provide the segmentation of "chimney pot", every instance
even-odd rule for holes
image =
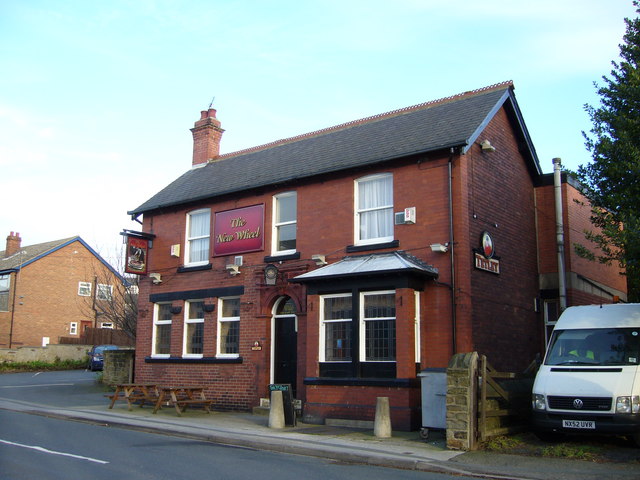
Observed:
[[[18,231],[14,233],[13,230],[6,239],[5,259],[16,253],[20,250],[21,240],[20,236]]]
[[[193,156],[192,165],[194,166],[206,163],[211,159],[216,159],[219,155],[221,135],[224,131],[221,127],[221,123],[216,117],[216,110],[212,108],[205,111],[201,111],[201,116],[199,120],[195,122],[194,126],[191,130],[193,137]]]

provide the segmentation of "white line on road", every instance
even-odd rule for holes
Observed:
[[[107,464],[110,462],[97,459],[61,452],[45,449],[47,448],[36,446],[26,445],[5,440],[0,439],[0,443],[36,450],[45,453],[70,457],[74,458],[88,461],[101,464]]]
[[[42,384],[20,385],[14,385],[0,386],[0,388],[17,388],[36,387],[40,387],[61,386],[71,386],[75,384],[73,383],[55,383],[53,384]]]

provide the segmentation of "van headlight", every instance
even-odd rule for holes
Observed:
[[[631,413],[635,414],[640,413],[640,396],[622,396],[616,398],[616,413],[622,413],[627,414]]]
[[[546,410],[546,403],[545,396],[541,394],[533,394],[532,397],[532,406],[534,410]]]

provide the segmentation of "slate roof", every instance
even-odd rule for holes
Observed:
[[[290,281],[302,283],[328,279],[334,280],[337,278],[356,277],[374,275],[378,276],[388,274],[405,273],[414,273],[435,278],[438,276],[438,270],[434,267],[427,264],[418,258],[403,251],[395,251],[395,252],[346,257],[337,262],[295,277]]]
[[[493,116],[504,106],[514,122],[532,172],[541,173],[537,157],[513,93],[513,83],[505,82],[496,85],[378,115],[242,151],[223,155],[201,167],[191,169],[137,208],[127,213],[134,216],[160,208],[192,202],[252,189],[383,162],[411,155],[458,147],[462,154],[471,147]]]
[[[28,246],[21,246],[17,252],[9,257],[5,258],[5,250],[0,251],[0,274],[6,272],[16,271],[74,242],[78,241],[94,255],[100,261],[115,274],[119,278],[123,277],[79,236],[75,236],[67,238]]]

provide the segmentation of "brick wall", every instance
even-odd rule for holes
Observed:
[[[80,243],[76,241],[45,256],[22,268],[17,276],[12,276],[13,286],[17,286],[15,310],[11,312],[0,312],[0,322],[3,326],[0,339],[0,345],[9,346],[9,325],[13,319],[13,333],[12,342],[13,346],[42,346],[43,337],[49,337],[50,343],[55,344],[60,337],[68,337],[71,322],[77,322],[77,332],[75,336],[79,336],[82,321],[89,322],[93,325],[94,319],[91,309],[91,297],[78,297],[78,285],[80,281],[91,282],[95,290],[94,277],[96,271],[102,271],[102,265],[96,257]],[[114,288],[117,283],[114,278]]]

